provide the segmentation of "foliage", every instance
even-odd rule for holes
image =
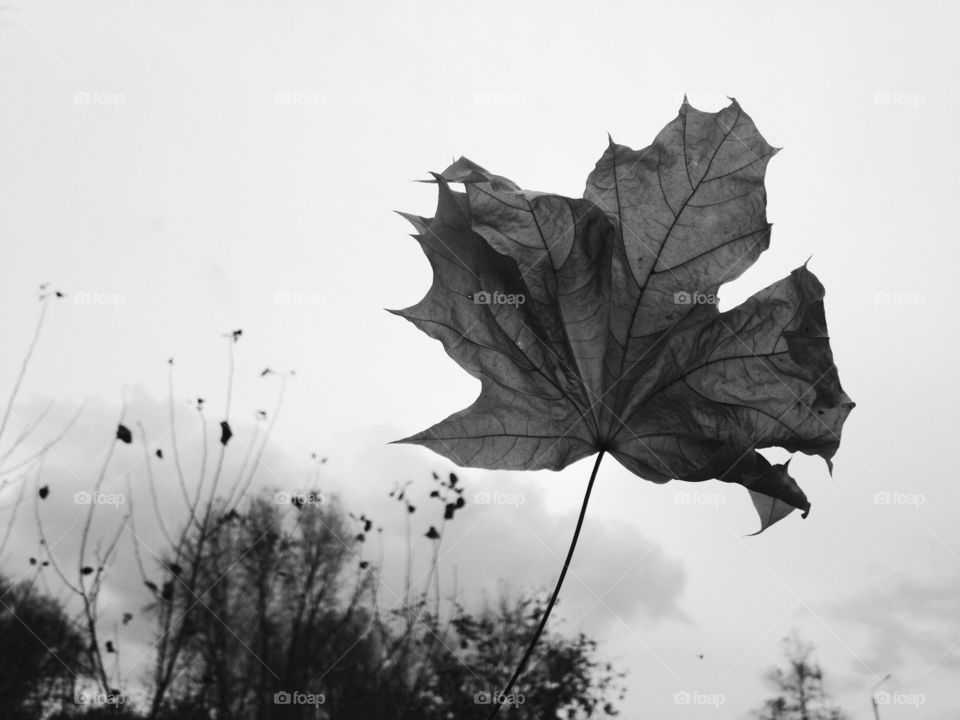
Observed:
[[[787,663],[786,668],[774,667],[767,674],[767,680],[774,689],[775,695],[764,703],[763,708],[756,713],[758,720],[846,720],[847,716],[841,709],[831,704],[824,688],[823,671],[813,658],[813,646],[792,634],[783,640],[783,648]]]
[[[276,705],[276,693],[322,694],[321,716],[334,718],[433,719],[483,717],[489,708],[482,696],[494,692],[504,678],[543,607],[531,599],[501,597],[498,607],[471,611],[458,604],[438,615],[426,589],[383,607],[378,566],[360,558],[359,551],[373,525],[369,518],[350,518],[335,499],[279,506],[269,494],[255,497],[248,510],[220,523],[204,545],[197,586],[210,589],[194,598],[189,592],[176,594],[171,608],[191,626],[173,682],[159,716],[292,718],[313,717],[311,706]],[[550,637],[551,647],[528,677],[524,703],[515,709],[517,719],[556,717],[558,712],[578,712],[584,718],[614,715],[619,676],[611,666],[595,661],[596,643],[582,635],[572,639]],[[189,550],[184,556],[188,567],[198,564]],[[408,486],[403,502],[414,492]]]
[[[0,708],[5,719],[14,720],[40,717],[51,705],[73,701],[74,682],[86,672],[83,635],[68,617],[60,604],[39,590],[30,581],[14,582],[0,575]]]

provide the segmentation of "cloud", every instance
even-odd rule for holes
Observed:
[[[900,575],[882,586],[872,585],[859,593],[831,606],[830,615],[836,619],[865,629],[869,634],[869,654],[862,659],[870,667],[893,671],[898,667],[917,660],[928,665],[930,669],[951,667],[960,668],[960,639],[957,635],[957,619],[960,615],[960,569],[945,573],[941,568],[935,575],[919,576]]]
[[[576,511],[553,516],[546,509],[542,482],[477,473],[478,479],[470,484],[474,503],[463,516],[463,535],[451,537],[458,544],[451,558],[466,578],[465,585],[475,591],[490,587],[497,581],[504,580],[521,587],[551,591],[561,569],[576,523]],[[651,541],[635,528],[624,523],[593,516],[588,513],[561,596],[560,614],[566,621],[576,625],[586,618],[594,629],[618,619],[628,623],[638,619],[653,620],[683,617],[678,604],[686,582],[681,560],[667,557],[662,548]],[[511,496],[522,501],[510,505]]]

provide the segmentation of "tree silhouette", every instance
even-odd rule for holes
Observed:
[[[544,612],[544,601],[500,594],[496,603],[471,612],[456,602],[441,610],[434,567],[419,593],[415,586],[405,598],[377,598],[380,567],[360,554],[368,535],[379,535],[370,517],[348,514],[334,498],[312,503],[317,493],[293,493],[291,501],[278,504],[270,494],[254,497],[244,511],[221,519],[204,541],[202,557],[194,555],[192,543],[182,557],[188,567],[196,568],[198,594],[177,593],[169,604],[155,606],[160,616],[174,612],[188,628],[174,678],[155,717],[288,719],[362,717],[372,720],[432,720],[486,717],[493,694],[504,681],[523,648],[523,641]],[[621,676],[609,665],[595,660],[596,643],[582,634],[573,638],[548,635],[540,661],[528,671],[513,716],[519,720],[559,717],[599,718],[615,716]],[[319,706],[282,704],[276,696],[295,692],[324,696]],[[450,517],[450,485],[430,496],[444,502],[444,518]],[[402,512],[409,516],[411,488],[405,487]]]
[[[813,646],[799,637],[795,632],[781,642],[787,662],[786,668],[778,667],[772,668],[766,675],[766,679],[776,692],[775,696],[767,700],[756,714],[759,720],[847,720],[848,716],[839,708],[831,704],[824,688],[823,672],[820,666],[813,658]]]
[[[37,591],[30,582],[14,583],[0,575],[0,705],[2,717],[12,720],[42,717],[50,705],[71,701],[76,679],[84,674],[84,645],[82,635],[67,616],[58,602]]]

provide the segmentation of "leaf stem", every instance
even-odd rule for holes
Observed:
[[[493,708],[487,719],[491,720],[496,717],[500,709],[502,701],[508,696],[522,673],[545,627],[558,596],[576,547],[592,490],[603,455],[605,451],[601,450],[598,455],[589,480],[581,507],[576,527],[558,580],[552,595],[538,625],[537,629],[517,667],[502,693],[492,698]]]

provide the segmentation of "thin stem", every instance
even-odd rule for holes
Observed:
[[[204,522],[205,527],[214,508],[216,493],[221,478],[227,447],[227,442],[221,442],[216,467],[212,481],[205,511]],[[233,345],[236,340],[228,340],[229,360],[229,367],[224,422],[229,423],[234,380],[234,352]]]
[[[194,510],[190,502],[189,494],[187,489],[178,446],[176,429],[177,421],[175,415],[175,410],[173,384],[173,359],[168,360],[168,401],[171,442],[172,446],[175,466],[179,483],[182,493],[184,501],[191,513],[190,524],[194,523]]]
[[[151,497],[155,516],[158,522],[159,527],[164,537],[168,547],[173,547],[175,543],[166,525],[158,498],[153,470],[153,462],[150,455],[148,438],[142,423],[138,422],[138,428],[144,441],[143,445],[144,459],[148,480],[148,487]],[[130,486],[128,472],[127,476],[128,482],[128,496],[130,500],[130,513],[132,518],[133,512],[132,488]],[[138,539],[134,537],[135,543]],[[131,519],[131,526],[133,522]]]
[[[497,716],[502,702],[510,693],[519,677],[523,672],[530,657],[545,627],[557,599],[577,544],[591,493],[604,452],[602,449],[598,455],[587,486],[576,527],[561,572],[554,590],[546,609],[541,618],[537,629],[517,667],[502,693],[492,698],[493,708],[487,720],[492,720]]]
[[[43,296],[41,300],[41,310],[34,331],[33,335],[23,360],[8,401],[0,421],[0,439],[2,439],[27,370],[36,348],[44,323],[48,307],[48,296]]]
[[[20,460],[11,466],[5,467],[0,467],[0,476],[6,476],[18,470],[31,464],[60,442],[73,426],[79,418],[84,409],[86,404],[85,400],[57,436],[47,442],[39,449],[32,454]],[[17,443],[6,451],[0,458],[0,463],[4,462],[20,445],[19,438]],[[39,424],[39,420],[34,424]]]
[[[228,498],[225,508],[229,510],[237,507],[249,488],[255,476],[265,449],[268,444],[276,423],[279,417],[285,394],[285,389],[289,373],[285,373],[281,379],[281,385],[272,414],[260,446],[257,450],[248,476],[244,483],[235,485]],[[234,499],[234,491],[240,489]],[[244,460],[244,469],[248,461]],[[242,472],[239,480],[242,482]]]

